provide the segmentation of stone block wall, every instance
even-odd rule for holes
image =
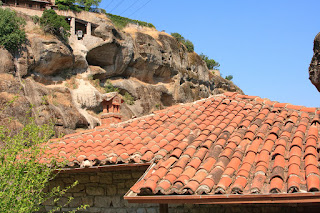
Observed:
[[[76,181],[80,182],[76,186],[68,190],[65,197],[64,197],[55,205],[52,200],[45,202],[42,212],[46,212],[52,209],[57,205],[66,203],[68,199],[66,198],[71,196],[74,198],[68,205],[62,208],[61,212],[67,212],[73,210],[82,205],[87,204],[91,207],[86,210],[78,212],[107,213],[125,213],[129,212],[136,213],[157,213],[159,204],[130,204],[122,198],[128,191],[143,174],[146,168],[135,168],[135,170],[129,170],[93,172],[69,173],[64,173],[58,174],[54,180],[50,182],[49,188],[51,189],[57,186],[64,188],[69,186]]]
[[[49,188],[51,189],[56,186],[65,187],[69,186],[77,180],[79,184],[69,190],[66,194],[58,203],[60,206],[68,201],[67,197],[71,196],[75,198],[66,206],[61,209],[61,212],[67,212],[73,210],[82,205],[86,204],[91,205],[89,209],[78,212],[103,213],[159,213],[159,204],[130,204],[122,198],[135,183],[144,173],[146,169],[138,167],[133,170],[103,171],[95,172],[64,173],[58,174],[54,180],[50,182]],[[320,204],[309,204],[301,205],[295,204],[285,205],[281,204],[242,205],[216,205],[184,204],[169,204],[169,213],[212,213],[230,213],[237,212],[241,213],[245,212],[258,213],[276,212],[287,213],[295,213],[308,211],[308,213],[314,212],[318,212],[320,208]],[[51,200],[44,203],[44,206],[41,212],[48,212],[56,206]]]

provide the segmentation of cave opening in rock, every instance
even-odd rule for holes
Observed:
[[[172,95],[167,93],[163,93],[161,94],[161,98],[160,100],[163,105],[164,106],[169,107],[167,106],[172,106],[175,102]]]

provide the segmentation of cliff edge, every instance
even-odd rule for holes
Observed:
[[[26,30],[28,42],[23,47],[19,55],[13,55],[4,49],[0,49],[0,104],[3,108],[2,117],[12,117],[16,128],[23,124],[23,115],[31,106],[37,122],[44,123],[54,120],[57,136],[61,133],[67,134],[80,130],[94,127],[100,124],[100,115],[102,111],[101,96],[105,92],[117,90],[126,100],[121,109],[124,119],[145,115],[157,110],[179,103],[190,102],[228,91],[243,93],[240,89],[231,82],[209,71],[205,63],[198,54],[188,52],[185,46],[170,35],[164,32],[160,32],[155,29],[128,24],[124,29],[118,30],[105,15],[90,13],[90,20],[97,26],[93,31],[91,36],[80,40],[70,37],[69,44],[43,32],[39,25],[34,23],[31,17],[20,12],[19,15],[24,17],[27,22]],[[11,107],[6,106],[11,99],[15,99]]]

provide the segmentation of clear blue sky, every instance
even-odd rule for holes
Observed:
[[[193,42],[197,53],[203,53],[221,63],[220,69],[223,76],[234,75],[233,81],[248,95],[255,95],[276,101],[311,107],[320,107],[320,94],[308,79],[308,69],[313,53],[313,39],[320,30],[320,10],[320,0],[266,0],[262,1],[252,0],[200,0],[196,1],[192,0],[102,0],[100,7],[114,14],[149,22],[154,24],[159,31],[164,30],[169,33],[177,32]]]

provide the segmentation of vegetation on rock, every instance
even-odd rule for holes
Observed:
[[[119,92],[119,89],[113,86],[110,80],[109,79],[107,80],[106,81],[104,85],[105,87],[105,91],[106,93],[115,92]]]
[[[147,22],[136,20],[135,20],[120,16],[111,14],[110,13],[106,13],[106,14],[108,17],[114,24],[118,29],[122,29],[127,26],[126,25],[130,23],[135,24],[137,24],[141,26],[154,28],[156,27],[152,24]]]
[[[59,211],[63,207],[69,204],[73,198],[69,196],[69,202],[58,204],[61,196],[66,194],[67,190],[75,186],[77,181],[66,188],[54,187],[48,187],[49,181],[55,177],[54,172],[62,163],[57,163],[53,157],[47,156],[47,163],[39,162],[45,151],[47,142],[54,134],[53,123],[41,125],[36,124],[34,118],[30,117],[26,117],[24,126],[14,132],[7,127],[11,125],[0,125],[0,143],[1,147],[0,152],[0,200],[1,212],[6,212],[29,213],[41,210],[41,204],[51,199],[57,206],[49,212]],[[14,123],[14,120],[5,117],[3,113],[6,108],[11,107],[17,97],[5,105],[0,111],[0,119],[7,119],[7,123]],[[78,207],[78,209],[85,209],[87,205]],[[26,114],[30,115],[31,110]]]
[[[129,105],[133,105],[134,103],[134,97],[132,96],[127,92],[126,91],[123,97],[125,103]]]
[[[39,145],[47,141],[53,134],[51,126],[47,125],[37,126],[32,119],[21,131],[14,135],[4,126],[0,126],[0,141],[3,145],[0,151],[0,203],[2,212],[21,212],[21,213],[38,211],[40,208],[40,204],[55,196],[65,194],[65,190],[60,189],[59,187],[55,188],[48,192],[44,190],[50,180],[53,176],[52,173],[57,167],[50,167],[37,161],[44,151]]]
[[[101,2],[101,0],[57,0],[55,3],[58,7],[59,10],[71,10],[77,12],[79,12],[83,10],[88,11],[92,10],[92,6],[98,7]]]
[[[184,38],[181,34],[177,33],[171,33],[171,37],[172,36],[179,42],[186,46],[188,52],[194,52],[194,47],[193,43],[189,40]]]
[[[40,25],[43,27],[44,31],[50,33],[59,37],[63,39],[63,40],[67,40],[68,36],[70,35],[69,30],[70,32],[70,26],[66,21],[64,17],[57,14],[54,10],[50,9],[51,10],[45,10],[42,15],[40,19]]]
[[[213,59],[209,59],[208,56],[207,56],[202,53],[199,55],[206,63],[208,68],[208,69],[213,70],[211,69],[216,69],[221,65]]]
[[[224,78],[227,80],[231,81],[233,79],[233,75],[228,75]]]
[[[83,7],[85,11],[90,11],[91,7],[93,6],[98,7],[101,2],[101,0],[76,0],[76,2],[81,6],[79,7]]]
[[[25,22],[24,20],[16,15],[16,13],[8,9],[4,9],[0,8],[0,46],[1,46],[5,48],[11,52],[13,52],[19,49],[22,43],[23,44],[26,40],[26,35],[24,30],[23,29]]]
[[[76,0],[56,0],[55,4],[57,5],[59,10],[69,10],[77,12],[79,12],[83,10],[77,5],[76,4]]]

